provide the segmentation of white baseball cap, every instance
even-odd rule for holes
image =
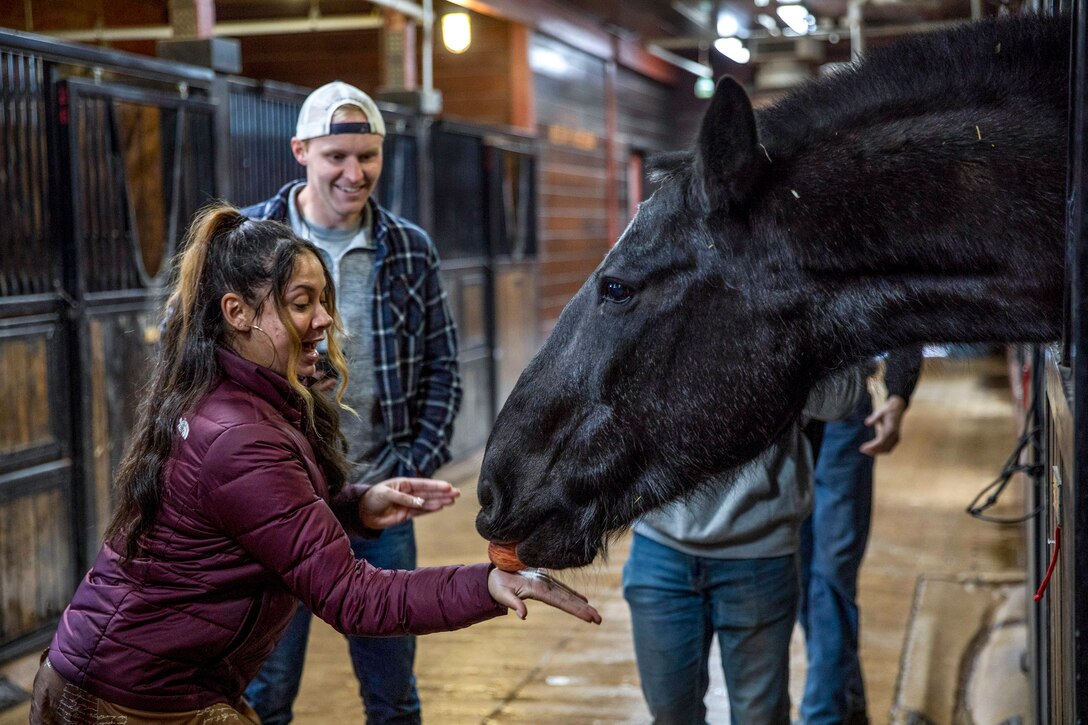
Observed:
[[[317,88],[306,98],[299,113],[295,137],[301,141],[319,137],[343,133],[373,133],[384,137],[386,132],[384,121],[377,106],[370,96],[353,86],[340,81],[334,81]],[[334,123],[332,119],[335,111],[344,106],[355,106],[367,117],[367,123]]]

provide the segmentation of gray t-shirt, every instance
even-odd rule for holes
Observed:
[[[813,467],[811,450],[798,425],[790,425],[777,442],[754,460],[735,471],[719,475],[702,483],[700,491],[687,500],[678,501],[644,515],[633,526],[635,532],[686,554],[717,559],[741,559],[786,556],[799,551],[799,526],[812,510],[812,485]],[[855,368],[823,381],[813,389],[806,404],[802,417],[834,421],[848,415],[866,392],[864,372]]]
[[[306,185],[297,185],[291,192],[288,221],[297,235],[312,242],[322,251],[336,287],[337,305],[346,333],[341,345],[348,364],[349,383],[342,401],[356,412],[342,411],[340,427],[348,442],[348,458],[352,468],[347,477],[350,482],[376,483],[393,475],[398,460],[388,442],[377,395],[374,370],[373,307],[375,283],[375,247],[372,236],[372,216],[367,206],[359,229],[347,230],[325,228],[303,218],[297,205],[297,194]]]

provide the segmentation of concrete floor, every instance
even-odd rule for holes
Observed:
[[[903,441],[895,452],[878,460],[872,541],[861,576],[862,654],[873,723],[896,722],[901,656],[909,634],[918,578],[945,579],[998,571],[1003,581],[1022,575],[1024,563],[1023,527],[1001,527],[972,520],[962,512],[976,491],[995,476],[1014,442],[1016,426],[1001,361],[966,362],[929,360],[905,423]],[[613,546],[608,560],[562,576],[566,582],[586,593],[603,615],[604,623],[596,628],[531,602],[527,622],[509,616],[465,630],[419,638],[417,673],[426,721],[440,725],[559,723],[644,723],[649,721],[639,690],[626,609],[618,586],[628,543],[626,537]],[[300,725],[362,721],[342,638],[322,623],[316,621],[295,718]],[[487,549],[471,527],[476,508],[474,487],[479,461],[475,459],[448,467],[441,473],[466,491],[459,504],[449,511],[417,520],[421,565],[482,561]],[[720,679],[712,682],[709,697],[711,723],[729,722]],[[791,688],[796,703],[804,676],[803,646],[795,635]],[[26,687],[33,668],[24,660],[0,669]],[[26,706],[0,713],[0,725],[26,722]],[[1019,511],[1019,490],[1009,490],[1003,511]],[[939,615],[951,619],[958,613],[946,607]]]

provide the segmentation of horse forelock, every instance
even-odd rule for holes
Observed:
[[[690,170],[693,159],[693,153],[688,150],[659,153],[647,158],[645,166],[649,179],[656,184],[666,183],[686,170]]]

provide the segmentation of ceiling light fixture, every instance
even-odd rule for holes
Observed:
[[[468,12],[452,12],[443,15],[441,20],[443,44],[449,52],[456,54],[465,52],[471,44],[471,26]]]
[[[808,9],[803,5],[786,5],[777,8],[777,14],[786,25],[795,32],[800,35],[804,35],[809,32],[812,19]]]
[[[714,42],[715,49],[734,62],[740,64],[745,64],[749,62],[750,58],[750,51],[744,45],[740,39],[732,37],[720,38]]]
[[[772,16],[764,13],[761,13],[756,16],[756,21],[770,33],[777,34],[779,28],[778,23]]]
[[[730,13],[723,13],[718,17],[717,24],[717,32],[720,37],[729,37],[738,36],[740,29],[740,24],[736,16]]]

